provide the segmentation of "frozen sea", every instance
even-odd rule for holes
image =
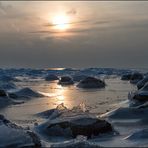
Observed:
[[[40,94],[44,95],[44,97],[31,97],[28,99],[23,98],[23,103],[13,104],[9,104],[5,106],[0,108],[0,114],[4,115],[7,119],[16,124],[24,128],[28,127],[37,134],[40,138],[44,146],[53,146],[57,147],[61,146],[66,147],[66,145],[73,144],[75,143],[74,139],[64,139],[61,137],[52,137],[45,136],[39,133],[34,127],[35,123],[39,125],[49,120],[35,115],[39,113],[52,109],[56,108],[59,104],[63,103],[69,110],[81,104],[85,104],[85,108],[91,113],[98,117],[102,117],[111,123],[114,128],[119,134],[115,135],[107,135],[107,134],[93,138],[89,140],[83,139],[85,142],[89,142],[95,144],[99,146],[116,146],[120,147],[131,146],[148,146],[148,128],[147,124],[148,118],[145,116],[139,116],[141,111],[141,115],[144,113],[148,113],[148,109],[140,110],[129,107],[128,93],[137,90],[136,84],[132,84],[128,81],[124,81],[120,79],[123,74],[134,72],[137,71],[142,73],[144,75],[148,74],[146,69],[123,69],[101,68],[75,69],[66,68],[57,68],[53,69],[0,69],[0,76],[8,76],[17,80],[13,80],[5,81],[1,80],[1,83],[8,83],[12,82],[17,87],[10,89],[5,90],[9,93],[11,93],[24,88],[29,88]],[[74,81],[74,85],[62,86],[58,84],[58,80],[52,81],[46,81],[45,77],[51,74],[56,74],[59,78],[62,76],[69,76],[73,78],[81,75],[92,76],[103,80],[106,84],[105,88],[93,89],[83,89],[77,87],[78,81]],[[17,98],[17,100],[22,101],[22,99]],[[76,141],[80,142],[81,138]]]

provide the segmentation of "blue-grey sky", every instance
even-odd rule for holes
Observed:
[[[136,68],[147,68],[148,46],[148,2],[142,2],[138,1],[134,2],[100,2],[102,1],[94,2],[52,2],[32,2],[27,1],[25,2],[14,2],[2,1],[0,4],[0,67],[26,67],[37,68],[60,67],[73,67],[77,68],[86,67],[106,67],[127,68],[131,67]]]

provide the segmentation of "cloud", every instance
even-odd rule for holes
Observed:
[[[66,32],[55,31],[43,30],[28,32],[31,33],[44,34],[52,34],[50,35],[55,34],[62,34],[75,33],[83,33],[91,31],[94,31],[94,29],[88,28],[84,29],[70,29]],[[97,28],[96,27],[96,29],[97,29]]]
[[[75,22],[66,23],[71,25],[75,24],[79,24],[88,23],[92,21],[90,20],[84,20]],[[51,27],[56,26],[56,24],[48,23],[44,24],[45,27]]]
[[[13,5],[0,2],[0,14],[3,14],[1,15],[0,16],[0,17],[7,20],[9,19],[13,20],[11,19],[17,19],[21,20],[20,19],[24,20],[25,19],[29,19],[33,17],[34,18],[38,18],[36,17],[31,15],[29,11],[28,12],[23,10],[23,9],[18,8],[20,7],[16,7]]]
[[[67,15],[76,15],[77,13],[76,9],[73,8],[65,13],[69,14]]]
[[[147,24],[148,26],[147,15],[147,9],[143,10],[145,8],[137,6],[139,11],[134,12],[130,6],[127,11],[124,6],[122,12],[117,6],[109,7],[109,8],[105,6],[106,10],[101,11],[96,4],[93,3],[93,9],[89,8],[90,11],[83,9],[79,9],[81,13],[78,16],[78,11],[74,9],[70,9],[64,12],[68,15],[77,15],[73,18],[79,18],[80,21],[72,22],[68,30],[63,33],[57,30],[51,29],[55,26],[49,23],[45,24],[46,22],[42,16],[44,14],[51,12],[55,11],[55,6],[52,11],[49,5],[46,12],[45,9],[35,9],[40,8],[40,4],[36,8],[36,3],[25,5],[21,3],[20,5],[12,5],[12,7],[8,7],[4,2],[0,3],[0,21],[1,19],[0,28],[0,66],[2,67],[6,66],[34,67],[64,67],[77,66],[81,67],[88,66],[128,66],[133,63],[136,66],[146,66],[148,54],[148,46],[147,42],[148,34]]]
[[[29,33],[33,34],[37,34],[41,36],[44,36],[44,38],[48,38],[48,36],[51,40],[51,38],[56,39],[61,38],[72,37],[67,41],[71,41],[72,38],[76,38],[76,36],[80,38],[81,37],[85,38],[84,37],[84,36],[86,37],[90,36],[90,32],[92,35],[92,33],[100,31],[98,32],[100,32],[104,31],[106,27],[105,28],[104,24],[108,24],[112,22],[113,21],[108,20],[92,21],[91,19],[89,20],[82,20],[80,21],[68,23],[72,25],[66,32],[62,32],[57,30],[54,30],[52,27],[56,26],[52,24],[45,24],[43,25],[43,29],[41,30],[30,31]],[[64,41],[66,40],[62,40],[60,41]]]
[[[2,3],[1,1],[0,3],[0,14],[5,15],[7,14],[6,9],[6,8]]]
[[[95,25],[100,24],[104,24],[112,22],[112,20],[104,20],[100,21],[102,20],[98,21],[94,21],[91,19],[87,20],[85,20],[73,22],[67,23],[68,24],[73,25],[82,24],[86,24],[86,25],[90,24]],[[47,23],[42,26],[47,27],[51,27],[56,26],[56,24],[48,23]],[[114,21],[115,21],[115,20],[114,19]]]
[[[57,26],[51,23],[47,23],[42,26],[44,27],[48,27],[50,28],[46,28],[42,30],[32,31],[28,33],[32,33],[45,34],[51,34],[49,35],[56,34],[61,34],[76,33],[83,33],[92,31],[99,30],[97,29],[102,26],[98,26],[98,25],[111,23],[113,21],[107,20],[93,21],[91,19],[87,20],[84,20],[75,22],[67,23],[70,25],[75,25],[73,26],[66,31],[68,32],[61,32],[53,30],[53,28],[51,27]],[[78,25],[80,26],[77,26]]]

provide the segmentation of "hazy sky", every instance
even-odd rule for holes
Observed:
[[[125,68],[129,67],[138,68],[147,68],[148,50],[148,2],[124,2],[74,2],[32,2],[10,2],[4,1],[6,2],[0,2],[0,67],[29,67],[36,68],[59,67],[73,67],[77,68],[84,67],[110,67]],[[63,16],[67,18],[69,23],[64,24],[65,29],[61,29],[58,25],[53,23],[56,18],[63,18]],[[57,23],[66,23],[61,21]]]

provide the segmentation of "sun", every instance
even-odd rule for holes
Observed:
[[[58,15],[53,18],[52,23],[56,29],[60,30],[62,30],[60,31],[65,30],[69,28],[69,17],[63,14],[64,15]]]

